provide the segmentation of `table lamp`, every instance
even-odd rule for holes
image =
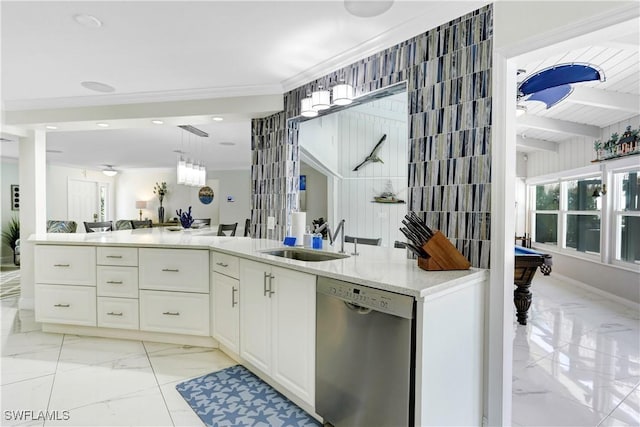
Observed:
[[[146,209],[147,207],[147,202],[145,201],[136,201],[136,209],[140,209],[139,210],[140,221],[142,221],[142,209]]]

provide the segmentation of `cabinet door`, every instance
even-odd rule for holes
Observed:
[[[272,324],[272,377],[309,404],[315,405],[315,349],[316,295],[316,276],[287,269],[272,267],[273,281],[271,302]]]
[[[270,312],[270,300],[267,288],[269,284],[269,279],[266,275],[270,274],[270,267],[263,264],[242,259],[240,263],[240,304],[240,356],[264,372],[269,373],[271,349],[270,344],[271,317]]]
[[[237,354],[239,353],[239,281],[218,273],[213,273],[213,291],[212,295],[213,319],[212,331],[215,338],[232,351]]]

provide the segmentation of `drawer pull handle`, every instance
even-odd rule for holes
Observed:
[[[120,259],[123,257],[120,255],[107,255],[106,258],[111,258]]]
[[[164,312],[161,314],[165,315],[172,316],[178,316],[181,314],[178,312]]]
[[[263,283],[263,294],[266,298],[268,292],[267,285],[267,278],[270,277],[270,274],[266,272],[264,272]]]
[[[70,264],[54,264],[54,267],[70,267]]]
[[[222,267],[226,267],[224,268],[228,267],[228,264],[222,262],[218,262],[215,264]]]
[[[236,293],[239,290],[234,287],[232,287],[232,299],[231,297],[232,303],[232,307],[236,307],[234,306],[238,304],[238,303],[235,298]]]
[[[70,306],[70,304],[55,304],[54,307],[67,308],[71,307]]]
[[[105,283],[110,284],[123,284],[123,281],[108,281]]]
[[[108,312],[107,315],[112,316],[123,316],[123,313],[121,312]]]
[[[161,270],[164,272],[179,272],[179,269],[171,269],[165,268]]]

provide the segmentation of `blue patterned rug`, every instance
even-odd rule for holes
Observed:
[[[217,427],[246,426],[294,427],[321,426],[319,422],[281,394],[241,365],[237,365],[207,375],[186,381],[175,386],[177,390],[207,426]]]

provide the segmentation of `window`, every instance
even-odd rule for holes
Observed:
[[[633,263],[640,264],[640,226],[640,204],[639,197],[640,177],[639,175],[640,169],[636,169],[630,171],[614,173],[614,222],[616,225],[615,246],[615,260]]]
[[[535,215],[534,219],[535,227],[535,242],[557,245],[558,239],[558,228],[559,200],[560,188],[559,183],[536,185],[535,192],[536,197],[535,204]]]
[[[580,252],[600,253],[600,238],[601,234],[600,223],[601,196],[598,194],[601,187],[601,179],[598,177],[566,181],[565,184],[566,191],[564,193],[566,210],[563,214],[565,222],[565,242],[564,247],[573,249]]]

